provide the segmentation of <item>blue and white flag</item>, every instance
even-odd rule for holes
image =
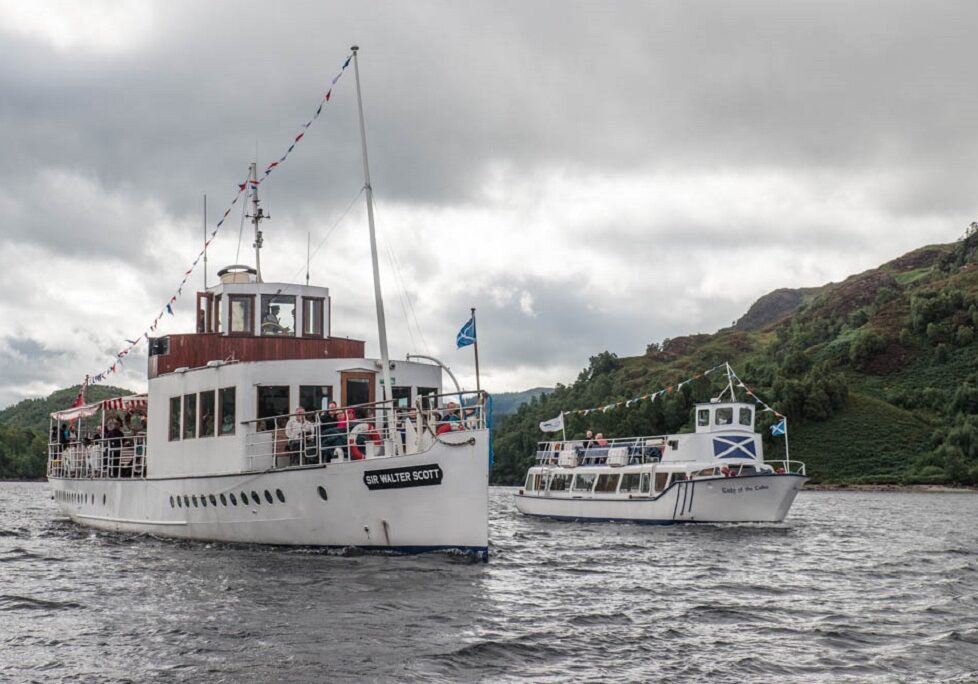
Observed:
[[[563,412],[556,418],[544,421],[539,424],[540,430],[544,432],[555,432],[563,430],[564,427]]]
[[[457,348],[461,349],[463,347],[474,344],[476,341],[476,330],[474,318],[470,318],[461,328],[457,335]]]
[[[786,426],[785,421],[783,418],[781,421],[771,426],[770,429],[772,436],[784,436],[786,433]]]

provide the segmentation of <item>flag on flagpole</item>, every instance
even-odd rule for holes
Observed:
[[[557,417],[540,423],[539,426],[541,431],[546,432],[555,432],[563,430],[564,427],[563,412]]]
[[[784,436],[786,432],[786,427],[785,420],[783,419],[770,427],[771,432],[772,436]]]
[[[470,318],[461,328],[457,335],[457,348],[461,349],[466,346],[474,344],[476,341],[476,330],[474,318]]]

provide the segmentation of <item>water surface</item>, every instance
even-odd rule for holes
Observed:
[[[521,517],[514,509],[509,488],[491,490],[491,563],[483,564],[446,556],[393,557],[319,552],[314,550],[191,543],[98,532],[76,526],[60,517],[43,483],[0,483],[0,681],[318,681],[329,680],[416,681],[531,680],[707,682],[978,682],[978,494],[801,492],[785,525],[650,526],[560,523]]]

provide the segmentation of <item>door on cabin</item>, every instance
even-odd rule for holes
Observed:
[[[350,406],[375,402],[375,373],[363,371],[342,371],[341,375],[341,406]]]

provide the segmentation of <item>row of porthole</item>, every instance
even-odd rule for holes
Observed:
[[[229,505],[235,506],[239,504],[238,499],[232,491],[226,495],[222,492],[218,495],[211,494],[207,495],[182,495],[170,496],[169,501],[172,508],[206,507],[210,505],[214,507],[218,507],[218,502],[225,507]],[[264,490],[264,497],[268,504],[274,504],[276,497],[280,503],[286,503],[286,498],[281,489],[276,489],[274,498],[270,490]],[[256,505],[261,505],[261,498],[257,492],[253,490],[250,493],[251,501]],[[240,494],[241,504],[246,507],[249,503],[249,494],[243,490]]]
[[[85,504],[90,504],[94,505],[96,501],[96,495],[92,493],[65,491],[60,490],[55,492],[56,500],[68,503]],[[106,494],[102,494],[102,504],[106,505]]]

